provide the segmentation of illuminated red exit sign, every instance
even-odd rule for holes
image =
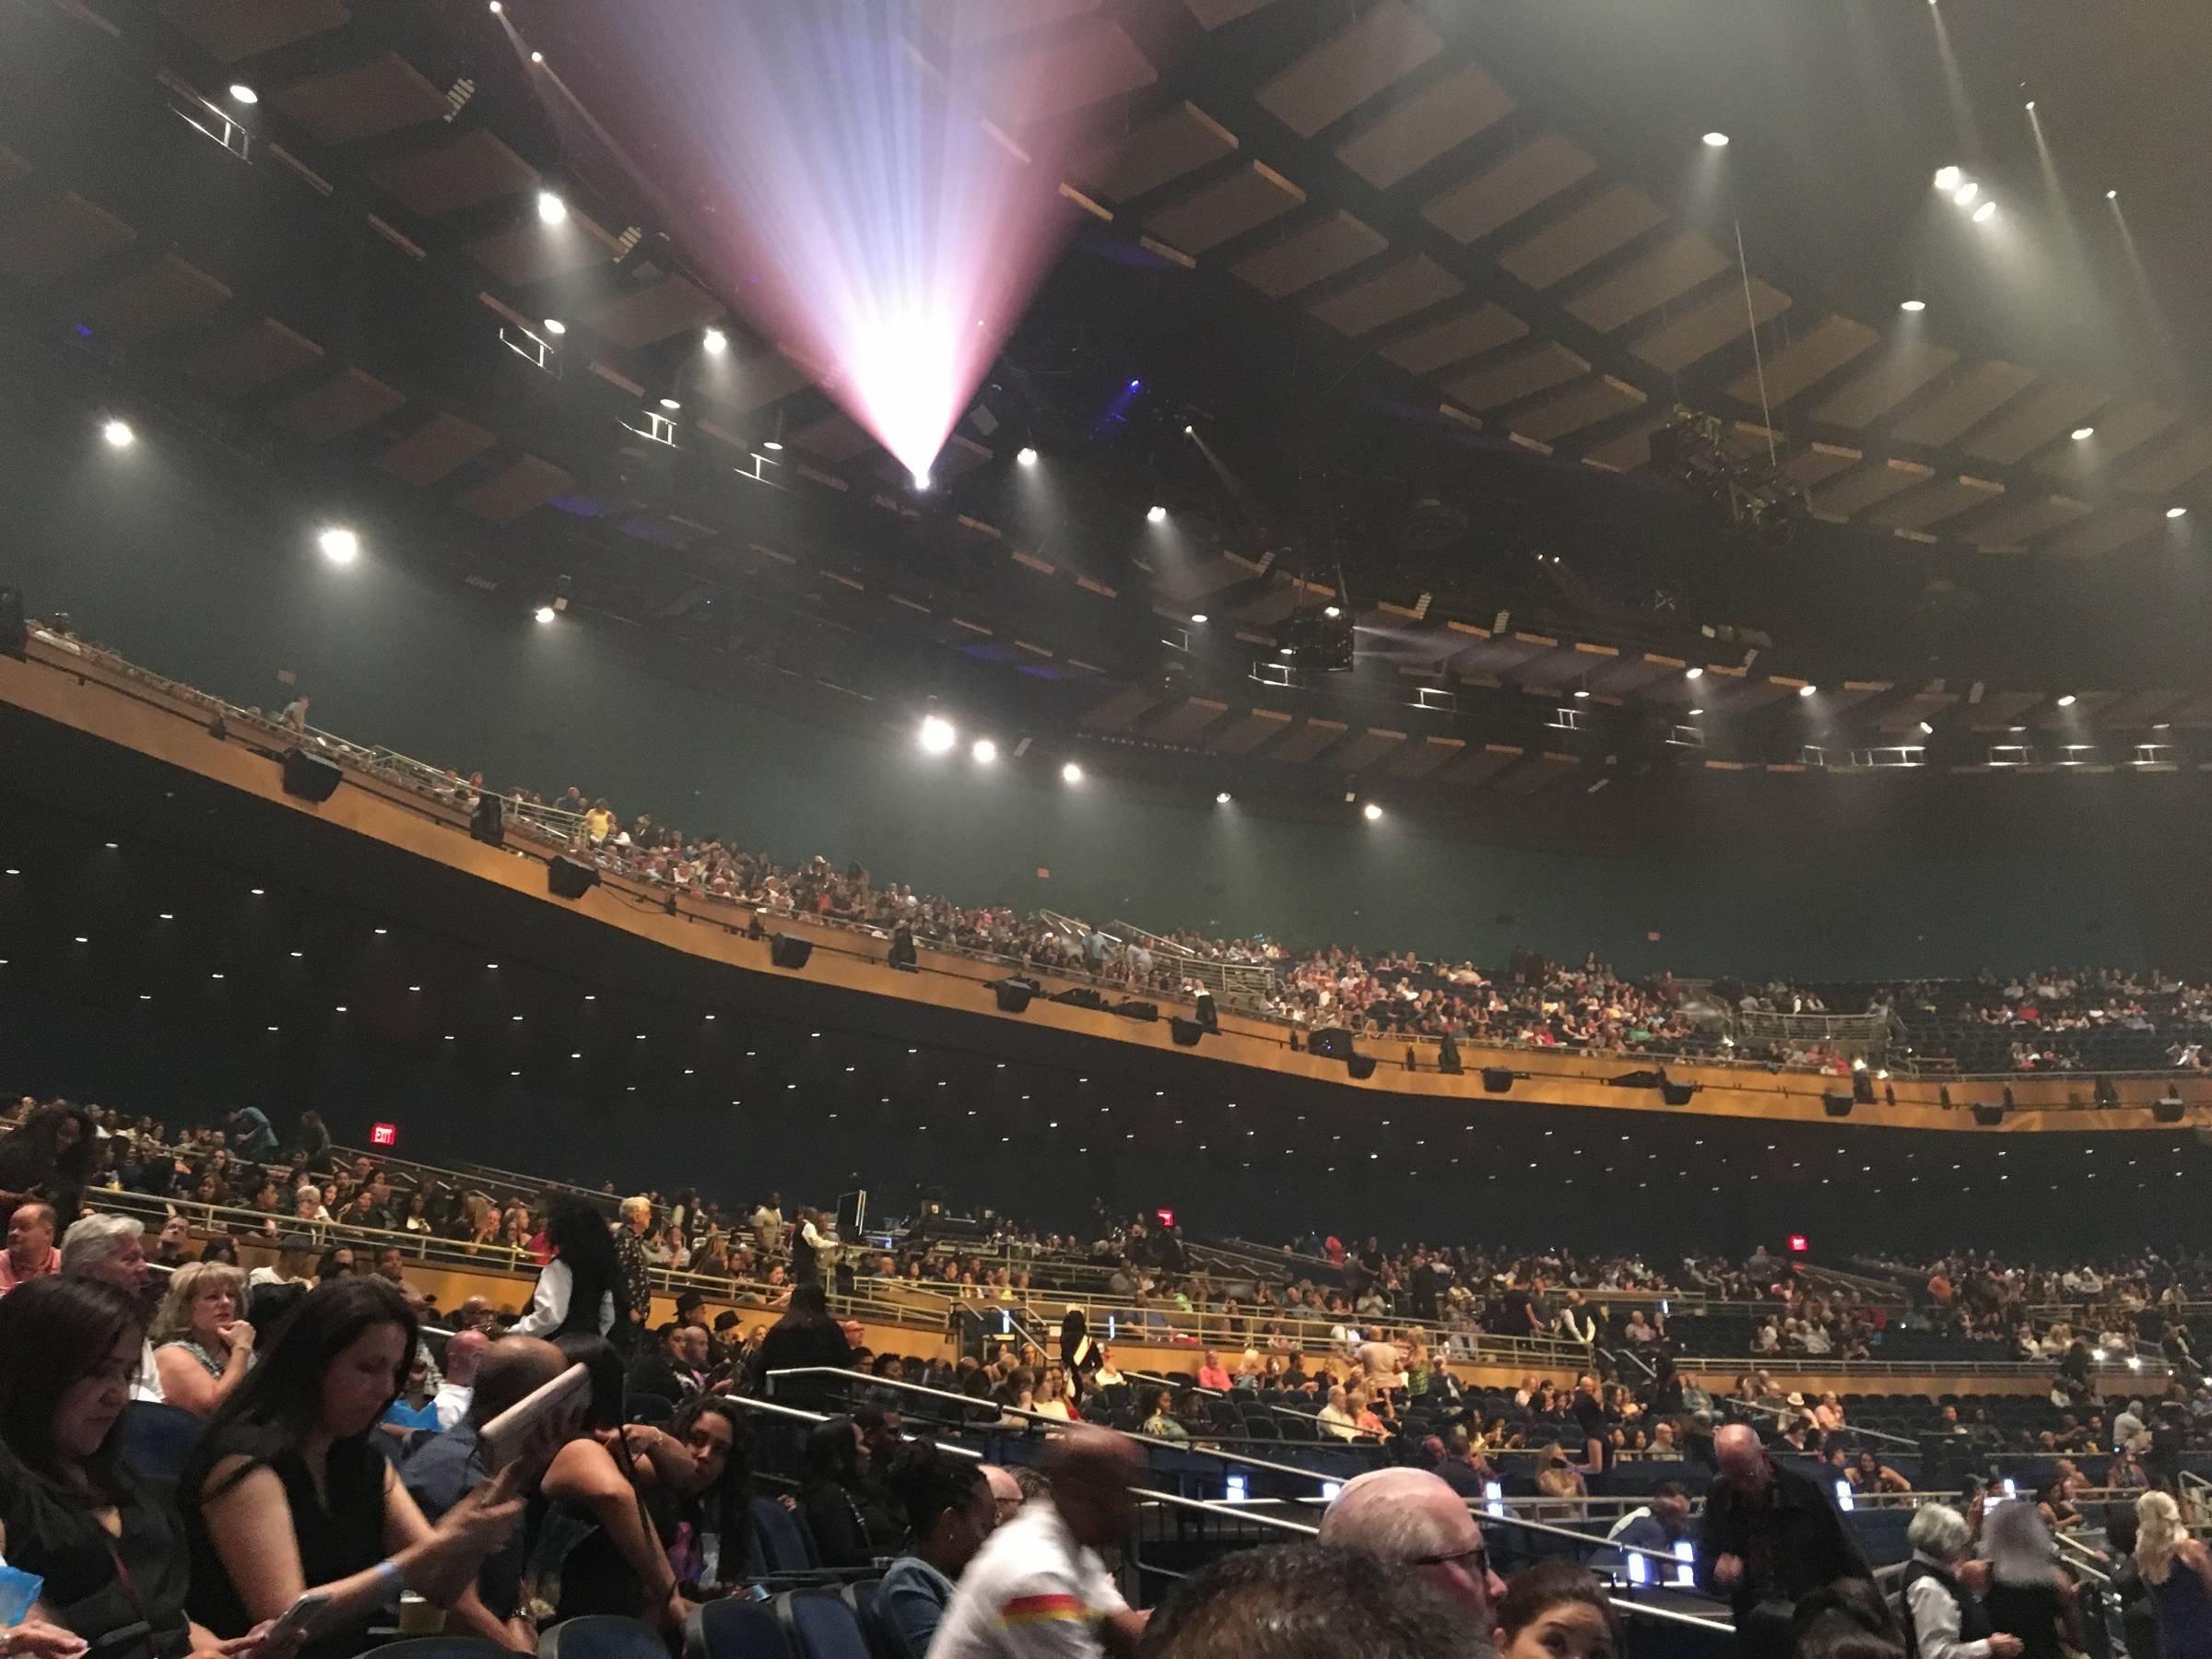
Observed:
[[[1808,1249],[1807,1236],[1800,1234],[1789,1236],[1789,1248],[1793,1253],[1806,1253]]]
[[[379,1123],[372,1125],[370,1137],[372,1145],[379,1147],[391,1147],[396,1144],[397,1130],[394,1124],[388,1123]]]
[[[1155,1212],[1160,1225],[1164,1228],[1171,1228],[1174,1224],[1174,1214],[1172,1210],[1163,1208]]]

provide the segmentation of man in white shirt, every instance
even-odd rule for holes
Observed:
[[[1130,1610],[1096,1551],[1124,1541],[1136,1517],[1130,1488],[1145,1469],[1141,1455],[1130,1441],[1110,1430],[1084,1426],[1053,1441],[1045,1462],[1050,1498],[1032,1500],[1010,1521],[994,1531],[964,1571],[929,1650],[928,1659],[1102,1659],[1110,1645],[1120,1653],[1133,1648],[1143,1629],[1144,1616]]]
[[[764,1203],[756,1209],[751,1219],[757,1244],[764,1258],[780,1253],[784,1230],[779,1194],[771,1193]]]
[[[466,1417],[475,1395],[477,1371],[489,1341],[482,1331],[463,1328],[448,1341],[444,1361],[444,1380],[434,1394],[432,1405],[441,1430],[450,1430]]]
[[[288,1232],[277,1240],[278,1259],[275,1266],[264,1265],[252,1270],[247,1278],[248,1288],[268,1286],[300,1285],[303,1289],[312,1286],[315,1250],[312,1241],[304,1234]]]
[[[1316,1415],[1324,1432],[1346,1441],[1355,1439],[1359,1432],[1357,1420],[1348,1408],[1348,1395],[1342,1386],[1333,1386],[1329,1391],[1327,1402]]]

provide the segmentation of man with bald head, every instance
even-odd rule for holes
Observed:
[[[1871,1590],[1872,1573],[1856,1542],[1820,1482],[1798,1468],[1773,1459],[1748,1425],[1729,1424],[1713,1437],[1719,1471],[1709,1491],[1697,1555],[1701,1587],[1732,1601],[1743,1659],[1786,1659],[1795,1649],[1794,1626],[1797,1605],[1815,1593],[1845,1581],[1865,1581]]]
[[[490,1343],[488,1337],[480,1330],[465,1327],[455,1332],[447,1344],[443,1365],[443,1380],[432,1401],[440,1430],[453,1430],[468,1415],[473,1400],[478,1369]]]
[[[930,1647],[929,1659],[1093,1659],[1130,1653],[1143,1630],[1143,1616],[1129,1609],[1097,1552],[1124,1542],[1136,1518],[1132,1488],[1146,1466],[1135,1444],[1110,1430],[1085,1425],[1053,1440],[1044,1461],[1049,1495],[1025,1503],[1012,1520],[997,1527],[965,1570]]]
[[[1490,1643],[1496,1621],[1496,1604],[1506,1587],[1490,1567],[1483,1536],[1466,1500],[1433,1472],[1407,1467],[1371,1470],[1346,1483],[1322,1517],[1320,1542],[1358,1550],[1428,1583],[1462,1610],[1485,1646]]]
[[[982,1470],[994,1500],[996,1525],[1002,1526],[1011,1521],[1023,1506],[1025,1500],[1023,1489],[1011,1472],[998,1465],[983,1464]]]

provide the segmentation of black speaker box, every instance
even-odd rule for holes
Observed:
[[[313,802],[326,801],[335,792],[343,776],[341,769],[334,763],[295,747],[286,752],[281,762],[282,786],[287,794]]]
[[[1346,1059],[1353,1053],[1353,1039],[1349,1030],[1339,1026],[1314,1030],[1308,1039],[1308,1050],[1317,1056],[1333,1059]]]
[[[471,818],[470,833],[473,838],[491,846],[504,846],[504,804],[500,796],[488,793],[480,796]]]
[[[1042,989],[1033,981],[1015,977],[994,982],[993,987],[1000,1011],[1015,1014],[1025,1013],[1032,998]]]
[[[596,865],[565,855],[554,857],[547,866],[547,888],[554,896],[571,900],[579,900],[601,880]]]
[[[20,590],[9,585],[0,585],[0,653],[21,659],[25,653],[28,633],[24,602]]]
[[[1853,1102],[1852,1095],[1838,1091],[1830,1090],[1823,1093],[1823,1105],[1826,1115],[1831,1118],[1845,1118],[1851,1115]]]
[[[810,958],[813,946],[810,940],[779,933],[771,938],[771,956],[773,965],[785,969],[797,970],[805,968]]]
[[[1356,1080],[1364,1080],[1373,1076],[1377,1064],[1375,1056],[1351,1053],[1344,1056],[1349,1077]]]
[[[1176,1017],[1171,1019],[1171,1033],[1174,1043],[1181,1046],[1196,1046],[1209,1028],[1197,1021]]]
[[[1976,1103],[1971,1108],[1974,1120],[1979,1126],[1992,1127],[2001,1124],[2005,1116],[2005,1108],[2001,1105]]]

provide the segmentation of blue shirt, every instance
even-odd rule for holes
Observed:
[[[878,1590],[878,1605],[904,1644],[906,1653],[917,1659],[926,1653],[955,1589],[953,1582],[923,1558],[910,1554],[898,1557],[882,1576]]]
[[[265,1114],[258,1108],[247,1106],[239,1110],[233,1132],[241,1136],[235,1149],[240,1155],[257,1161],[266,1159],[277,1147],[277,1138]]]

